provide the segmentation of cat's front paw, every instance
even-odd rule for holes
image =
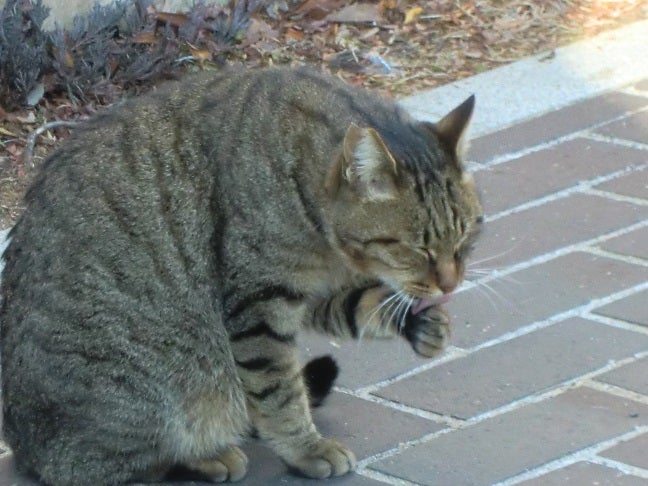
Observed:
[[[206,460],[190,464],[188,468],[198,471],[207,476],[212,482],[227,482],[225,481],[235,482],[240,480],[246,475],[247,471],[248,458],[240,448],[235,446],[230,446],[222,451],[219,456],[211,460]]]
[[[322,479],[346,474],[354,469],[356,461],[355,455],[350,449],[340,442],[334,439],[326,439],[322,438],[310,447],[306,447],[302,454],[296,458],[286,461],[290,468],[303,475],[311,478]]]
[[[439,354],[447,346],[450,335],[450,321],[446,312],[440,305],[434,305],[415,314],[410,313],[407,318],[404,330],[404,335],[418,354],[425,357],[433,357]]]

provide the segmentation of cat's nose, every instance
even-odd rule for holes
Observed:
[[[436,268],[436,283],[438,288],[445,294],[451,293],[457,286],[459,280],[456,265],[452,262],[438,262]]]

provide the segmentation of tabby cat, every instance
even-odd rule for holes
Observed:
[[[462,279],[464,263],[480,227],[481,210],[471,176],[463,170],[457,149],[474,107],[472,96],[436,124],[416,122],[393,103],[308,69],[275,68],[207,73],[170,84],[142,98],[128,101],[88,122],[48,159],[26,198],[26,210],[11,232],[2,281],[0,309],[4,430],[19,469],[51,485],[101,485],[160,480],[172,465],[184,465],[217,481],[241,479],[247,470],[247,458],[237,445],[252,427],[295,472],[317,479],[342,475],[354,469],[355,456],[343,443],[320,436],[312,421],[304,375],[297,360],[296,333],[304,327],[341,337],[404,336],[419,355],[433,356],[445,346],[450,325],[441,305]]]

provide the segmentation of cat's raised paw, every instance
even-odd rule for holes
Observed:
[[[206,460],[191,464],[190,468],[196,470],[209,477],[210,480],[216,482],[223,482],[227,481],[234,482],[241,480],[246,475],[247,471],[248,458],[240,448],[235,446],[231,446],[226,449],[217,457],[211,460]]]
[[[312,446],[307,448],[304,454],[296,459],[288,462],[289,467],[305,476],[312,478],[321,479],[347,474],[355,468],[356,459],[354,454],[350,449],[340,442],[334,439],[321,439]]]
[[[439,354],[447,345],[450,335],[450,321],[446,312],[442,307],[438,306],[432,306],[416,314],[410,314],[408,315],[404,331],[405,336],[412,346],[415,351],[420,355],[426,357],[433,357]]]

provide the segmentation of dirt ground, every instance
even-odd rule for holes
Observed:
[[[387,96],[401,97],[479,73],[530,55],[543,53],[548,59],[556,47],[640,20],[648,18],[648,0],[412,0],[389,0],[358,2],[343,0],[304,0],[274,3],[275,7],[261,9],[252,15],[243,33],[226,49],[214,44],[183,44],[185,55],[181,59],[188,70],[217,69],[225,63],[252,66],[275,64],[302,64],[321,65],[352,83],[380,91]],[[70,133],[69,123],[84,119],[113,102],[127,90],[124,86],[115,86],[111,98],[65,96],[62,92],[46,92],[33,106],[10,109],[0,104],[0,229],[12,226],[20,212],[22,195],[45,157]],[[189,21],[187,16],[150,11],[151,16],[165,22],[167,27],[181,29]],[[154,46],[160,41],[151,30],[137,35],[137,43]],[[137,90],[142,91],[148,86],[140,85]],[[64,58],[73,64],[72,56]]]

